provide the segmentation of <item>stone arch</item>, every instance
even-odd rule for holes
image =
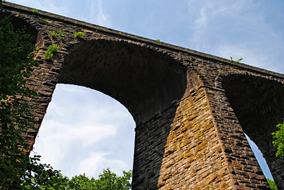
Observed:
[[[127,41],[118,40],[112,39],[104,39],[82,40],[68,48],[69,53],[65,57],[59,72],[58,83],[79,85],[97,90],[114,98],[125,106],[133,117],[136,123],[136,127],[133,174],[133,188],[138,189],[145,186],[152,187],[156,187],[158,182],[165,146],[171,123],[173,122],[177,105],[185,93],[187,85],[187,72],[184,66],[167,54],[157,48]]]
[[[127,107],[137,123],[144,122],[171,105],[175,100],[179,100],[183,95],[186,85],[186,75],[185,68],[171,57],[156,50],[150,47],[146,47],[141,44],[134,44],[130,42],[100,39],[95,40],[83,41],[71,47],[69,53],[65,58],[59,77],[59,83],[65,83],[85,86],[102,92],[114,98]]]
[[[222,77],[222,87],[225,91],[226,96],[243,130],[256,144],[262,152],[269,166],[273,176],[276,182],[279,187],[284,187],[283,181],[284,173],[284,159],[276,158],[275,155],[275,151],[272,144],[272,138],[271,134],[275,129],[275,125],[283,121],[284,119],[284,84],[280,82],[262,77],[250,75],[233,74]]]

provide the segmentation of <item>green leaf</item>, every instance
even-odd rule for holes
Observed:
[[[277,130],[276,131],[272,133],[273,142],[272,142],[276,150],[276,156],[279,157],[284,157],[284,122],[282,123],[280,123],[276,125]]]

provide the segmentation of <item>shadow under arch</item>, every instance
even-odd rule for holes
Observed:
[[[275,158],[275,150],[272,144],[272,137],[271,133],[276,130],[276,124],[284,121],[284,84],[279,82],[255,76],[231,74],[222,78],[222,85],[225,90],[226,95],[236,115],[243,130],[254,142],[262,152],[264,157],[266,160],[277,185],[280,189],[284,188],[284,158]]]
[[[59,83],[68,84],[73,84],[83,86],[100,91],[122,103],[129,111],[132,115],[136,123],[135,146],[134,155],[133,178],[132,189],[153,189],[157,188],[164,151],[171,125],[174,119],[177,104],[184,95],[187,83],[187,72],[185,67],[169,56],[152,47],[136,44],[126,41],[119,41],[101,39],[97,40],[83,41],[70,47],[69,54],[65,57],[59,78]]]
[[[185,68],[178,63],[172,58],[157,51],[148,48],[122,41],[101,40],[84,41],[73,46],[69,51],[69,55],[65,58],[59,79],[59,83],[63,83],[79,85],[100,91],[114,98],[127,107],[137,123],[144,122],[159,112],[171,105],[173,101],[178,100],[182,97],[186,86],[186,77]]]

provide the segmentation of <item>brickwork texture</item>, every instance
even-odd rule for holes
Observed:
[[[27,139],[32,146],[51,98],[56,84],[60,83],[80,85],[100,91],[111,96],[126,106],[135,119],[136,129],[132,190],[174,190],[223,189],[227,190],[248,189],[269,189],[265,178],[250,148],[245,136],[246,133],[258,146],[266,159],[278,187],[284,190],[284,159],[276,158],[272,142],[271,134],[276,124],[284,120],[284,76],[279,74],[203,53],[132,35],[45,12],[9,3],[4,3],[4,11],[0,13],[0,17],[11,15],[15,26],[20,27],[27,26],[31,34],[37,39],[35,43],[37,50],[35,58],[39,64],[34,70],[32,76],[28,80],[28,87],[36,91],[39,95],[29,101],[33,109],[36,130],[30,131]],[[57,44],[59,48],[58,52],[50,60],[46,60],[44,55],[51,44]],[[60,31],[64,36],[55,36],[51,33]],[[76,36],[75,32],[83,32],[83,36]]]

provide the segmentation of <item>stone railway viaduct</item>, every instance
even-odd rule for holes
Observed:
[[[232,190],[241,189],[268,189],[265,178],[246,140],[245,133],[257,144],[266,159],[275,180],[280,189],[284,189],[284,160],[275,158],[275,151],[272,145],[271,133],[277,123],[282,122],[284,117],[284,75],[275,73],[243,64],[238,64],[222,58],[160,42],[128,34],[114,30],[10,3],[3,3],[4,10],[0,16],[12,15],[14,26],[24,28],[33,36],[37,51],[35,58],[39,64],[34,70],[32,76],[28,81],[28,86],[40,95],[30,100],[37,130],[28,130],[28,140],[32,146],[56,84],[63,83],[79,85],[98,90],[113,97],[127,107],[136,122],[135,150],[133,172],[133,190],[139,190],[218,189]],[[50,44],[59,44],[59,50],[51,60],[44,60],[44,54]],[[50,36],[51,31],[64,31],[64,37],[54,37]],[[85,33],[84,38],[75,38],[73,33],[80,31]]]

